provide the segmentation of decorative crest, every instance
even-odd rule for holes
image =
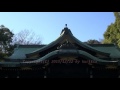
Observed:
[[[66,29],[67,28],[67,24],[65,24]]]

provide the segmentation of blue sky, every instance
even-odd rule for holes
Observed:
[[[28,29],[29,30],[34,30],[32,31],[36,33],[35,34],[40,36],[41,38],[42,44],[48,44],[56,39],[60,34],[62,30],[65,26],[65,24],[67,24],[69,29],[72,31],[73,35],[83,42],[88,40],[91,39],[97,39],[95,40],[103,39],[103,35],[106,30],[108,26],[109,25],[115,21],[115,18],[113,12],[0,12],[0,25],[3,25],[7,27],[15,33],[15,34],[21,31],[22,30]]]

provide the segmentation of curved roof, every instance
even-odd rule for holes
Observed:
[[[89,50],[100,53],[101,54],[103,54],[109,56],[110,54],[111,53],[107,53],[103,51],[99,50],[98,50],[95,48],[94,48],[87,44],[82,42],[75,37],[70,35],[71,39],[73,39],[74,42],[78,44],[78,45],[83,47]]]
[[[44,45],[19,45],[17,49],[16,47],[14,50],[14,53],[9,57],[6,59],[10,59],[12,61],[19,61],[17,60],[22,61],[22,59],[26,59],[25,53],[26,54],[30,52],[34,51],[41,48],[42,47],[46,46]]]
[[[14,50],[14,53],[9,57],[5,59],[10,59],[10,61],[15,61],[20,62],[18,61],[23,61],[23,59],[27,59],[26,58],[25,54],[29,54],[27,53],[32,52],[41,48],[45,46],[46,45],[19,45],[19,47]],[[90,46],[98,50],[108,53],[110,53],[110,57],[109,58],[115,59],[119,59],[120,61],[120,52],[119,48],[118,48],[113,44],[89,44]],[[60,49],[62,48],[57,48]]]
[[[110,65],[108,64],[112,65],[116,65],[120,64],[120,62],[116,61],[110,61],[102,59],[100,59],[84,51],[80,50],[71,50],[73,49],[69,50],[64,50],[66,49],[62,50],[57,50],[53,51],[38,59],[33,61],[19,62],[0,62],[0,67],[15,67],[26,66],[30,66],[34,65],[39,64],[43,61],[52,59],[53,58],[59,56],[57,57],[62,56],[68,56],[66,55],[71,56],[76,56],[79,57],[77,56],[83,57],[90,60],[97,61],[98,65],[99,64],[107,65],[105,64]]]
[[[41,63],[42,61],[51,59],[57,56],[63,56],[70,55],[68,56],[74,55],[81,56],[85,58],[90,59],[94,61],[97,61],[98,63],[104,64],[108,63],[106,64],[118,64],[118,61],[111,61],[100,59],[94,56],[93,56],[90,54],[84,51],[80,50],[56,50],[54,51],[53,51],[44,56],[43,57],[33,61],[22,62],[20,63],[28,64],[32,64]],[[103,63],[103,62],[104,62],[105,63]]]
[[[52,47],[63,41],[65,39],[69,39],[69,38],[80,46],[89,50],[103,54],[109,56],[110,54],[111,53],[106,53],[96,49],[80,41],[76,38],[74,37],[70,30],[71,29],[66,28],[65,27],[62,31],[61,35],[54,41],[47,45],[39,49],[25,55],[27,56],[30,57],[28,56],[35,55],[37,53],[39,53]]]
[[[102,51],[108,53],[110,53],[110,57],[113,58],[120,59],[120,50],[116,45],[112,44],[90,44],[90,46],[94,47],[94,48]]]

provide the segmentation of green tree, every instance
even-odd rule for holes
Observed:
[[[4,58],[3,57],[8,55],[9,53],[9,51],[8,51],[11,45],[10,45],[12,41],[12,38],[14,34],[10,31],[11,30],[3,25],[1,25],[0,28],[0,58]]]
[[[114,12],[115,20],[115,22],[110,24],[104,34],[104,39],[103,43],[106,44],[108,44],[113,43],[119,46],[120,48],[120,13],[118,12]]]

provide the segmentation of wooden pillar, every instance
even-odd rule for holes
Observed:
[[[94,71],[90,70],[90,78],[93,78],[93,73],[92,72]]]
[[[20,78],[20,74],[19,70],[15,71],[17,72],[17,77],[15,78]]]

